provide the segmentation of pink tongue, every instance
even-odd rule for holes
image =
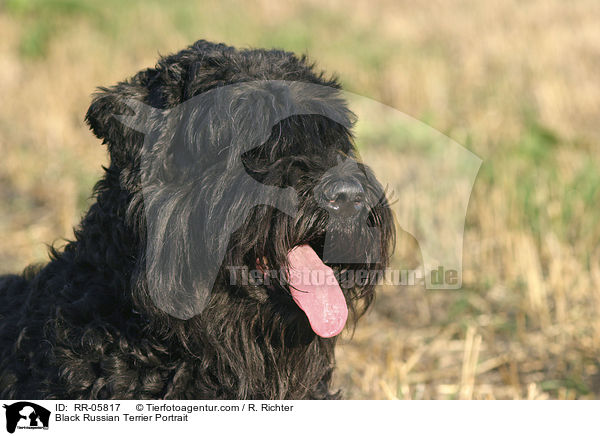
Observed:
[[[307,245],[303,245],[294,247],[288,254],[288,261],[290,266],[288,282],[293,299],[306,314],[313,330],[318,335],[326,338],[335,336],[341,332],[345,325],[347,319],[348,311],[344,296],[331,268],[325,265],[311,247]]]

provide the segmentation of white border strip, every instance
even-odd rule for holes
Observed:
[[[554,401],[546,402],[524,401],[317,401],[176,401],[132,400],[128,401],[31,401],[51,411],[48,430],[17,428],[14,434],[19,436],[34,435],[103,435],[140,431],[145,435],[186,434],[201,435],[205,434],[272,435],[335,436],[351,434],[363,435],[414,434],[465,435],[522,435],[585,434],[598,431],[597,413],[599,405],[596,401]],[[0,434],[6,434],[6,411],[2,410],[0,421]],[[18,426],[29,426],[29,420],[21,419]],[[11,405],[16,401],[0,401],[4,405]]]

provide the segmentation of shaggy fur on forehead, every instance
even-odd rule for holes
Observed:
[[[214,44],[200,40],[187,49],[176,54],[162,58],[155,67],[140,72],[130,79],[110,88],[101,88],[85,117],[94,134],[108,144],[112,159],[125,167],[134,162],[132,154],[136,152],[142,142],[140,137],[130,130],[125,128],[113,115],[126,112],[125,99],[141,101],[155,108],[166,109],[173,108],[194,97],[216,88],[236,83],[266,80],[279,80],[294,82],[310,83],[321,86],[325,89],[340,89],[336,78],[325,78],[324,72],[314,72],[314,65],[308,62],[305,56],[298,58],[293,53],[277,50],[238,50],[223,44]]]
[[[227,267],[286,269],[288,252],[298,245],[308,245],[339,275],[362,269],[369,274],[342,289],[354,323],[373,300],[377,273],[385,267],[394,244],[394,227],[384,191],[369,168],[357,161],[350,128],[354,119],[340,95],[338,83],[319,72],[304,58],[279,50],[241,50],[200,40],[182,52],[160,59],[157,65],[96,94],[85,118],[92,130],[108,147],[111,162],[95,189],[94,201],[70,240],[62,250],[52,249],[49,264],[28,268],[23,274],[0,277],[0,396],[9,399],[145,399],[318,399],[339,397],[331,388],[335,339],[317,336],[284,281],[232,283]],[[350,220],[331,215],[322,207],[322,184],[338,177],[351,177],[365,189],[364,213]],[[202,263],[221,253],[223,258],[214,271]],[[325,258],[339,253],[352,255],[352,262]],[[207,272],[216,275],[212,286],[206,285]],[[293,211],[289,207],[283,192],[292,198]],[[299,107],[285,107],[291,100]],[[291,115],[277,118],[273,113]]]

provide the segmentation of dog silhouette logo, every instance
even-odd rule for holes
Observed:
[[[34,403],[22,401],[8,405],[4,405],[6,417],[6,428],[9,433],[14,433],[17,428],[22,429],[48,429],[50,416],[51,412],[43,407]]]

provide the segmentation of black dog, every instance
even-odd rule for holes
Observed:
[[[144,70],[131,79],[99,92],[85,116],[92,130],[109,147],[110,165],[95,189],[95,200],[72,240],[61,251],[52,249],[49,265],[27,268],[23,274],[0,277],[0,397],[7,398],[52,399],[162,398],[173,399],[319,399],[339,397],[329,388],[334,364],[335,337],[344,327],[349,311],[353,324],[371,303],[378,274],[385,266],[394,244],[394,227],[383,189],[366,166],[358,162],[350,130],[353,118],[340,94],[338,82],[319,73],[305,59],[277,50],[238,50],[200,40],[184,51],[161,59],[155,68]],[[321,280],[306,279],[306,273],[317,273]]]

